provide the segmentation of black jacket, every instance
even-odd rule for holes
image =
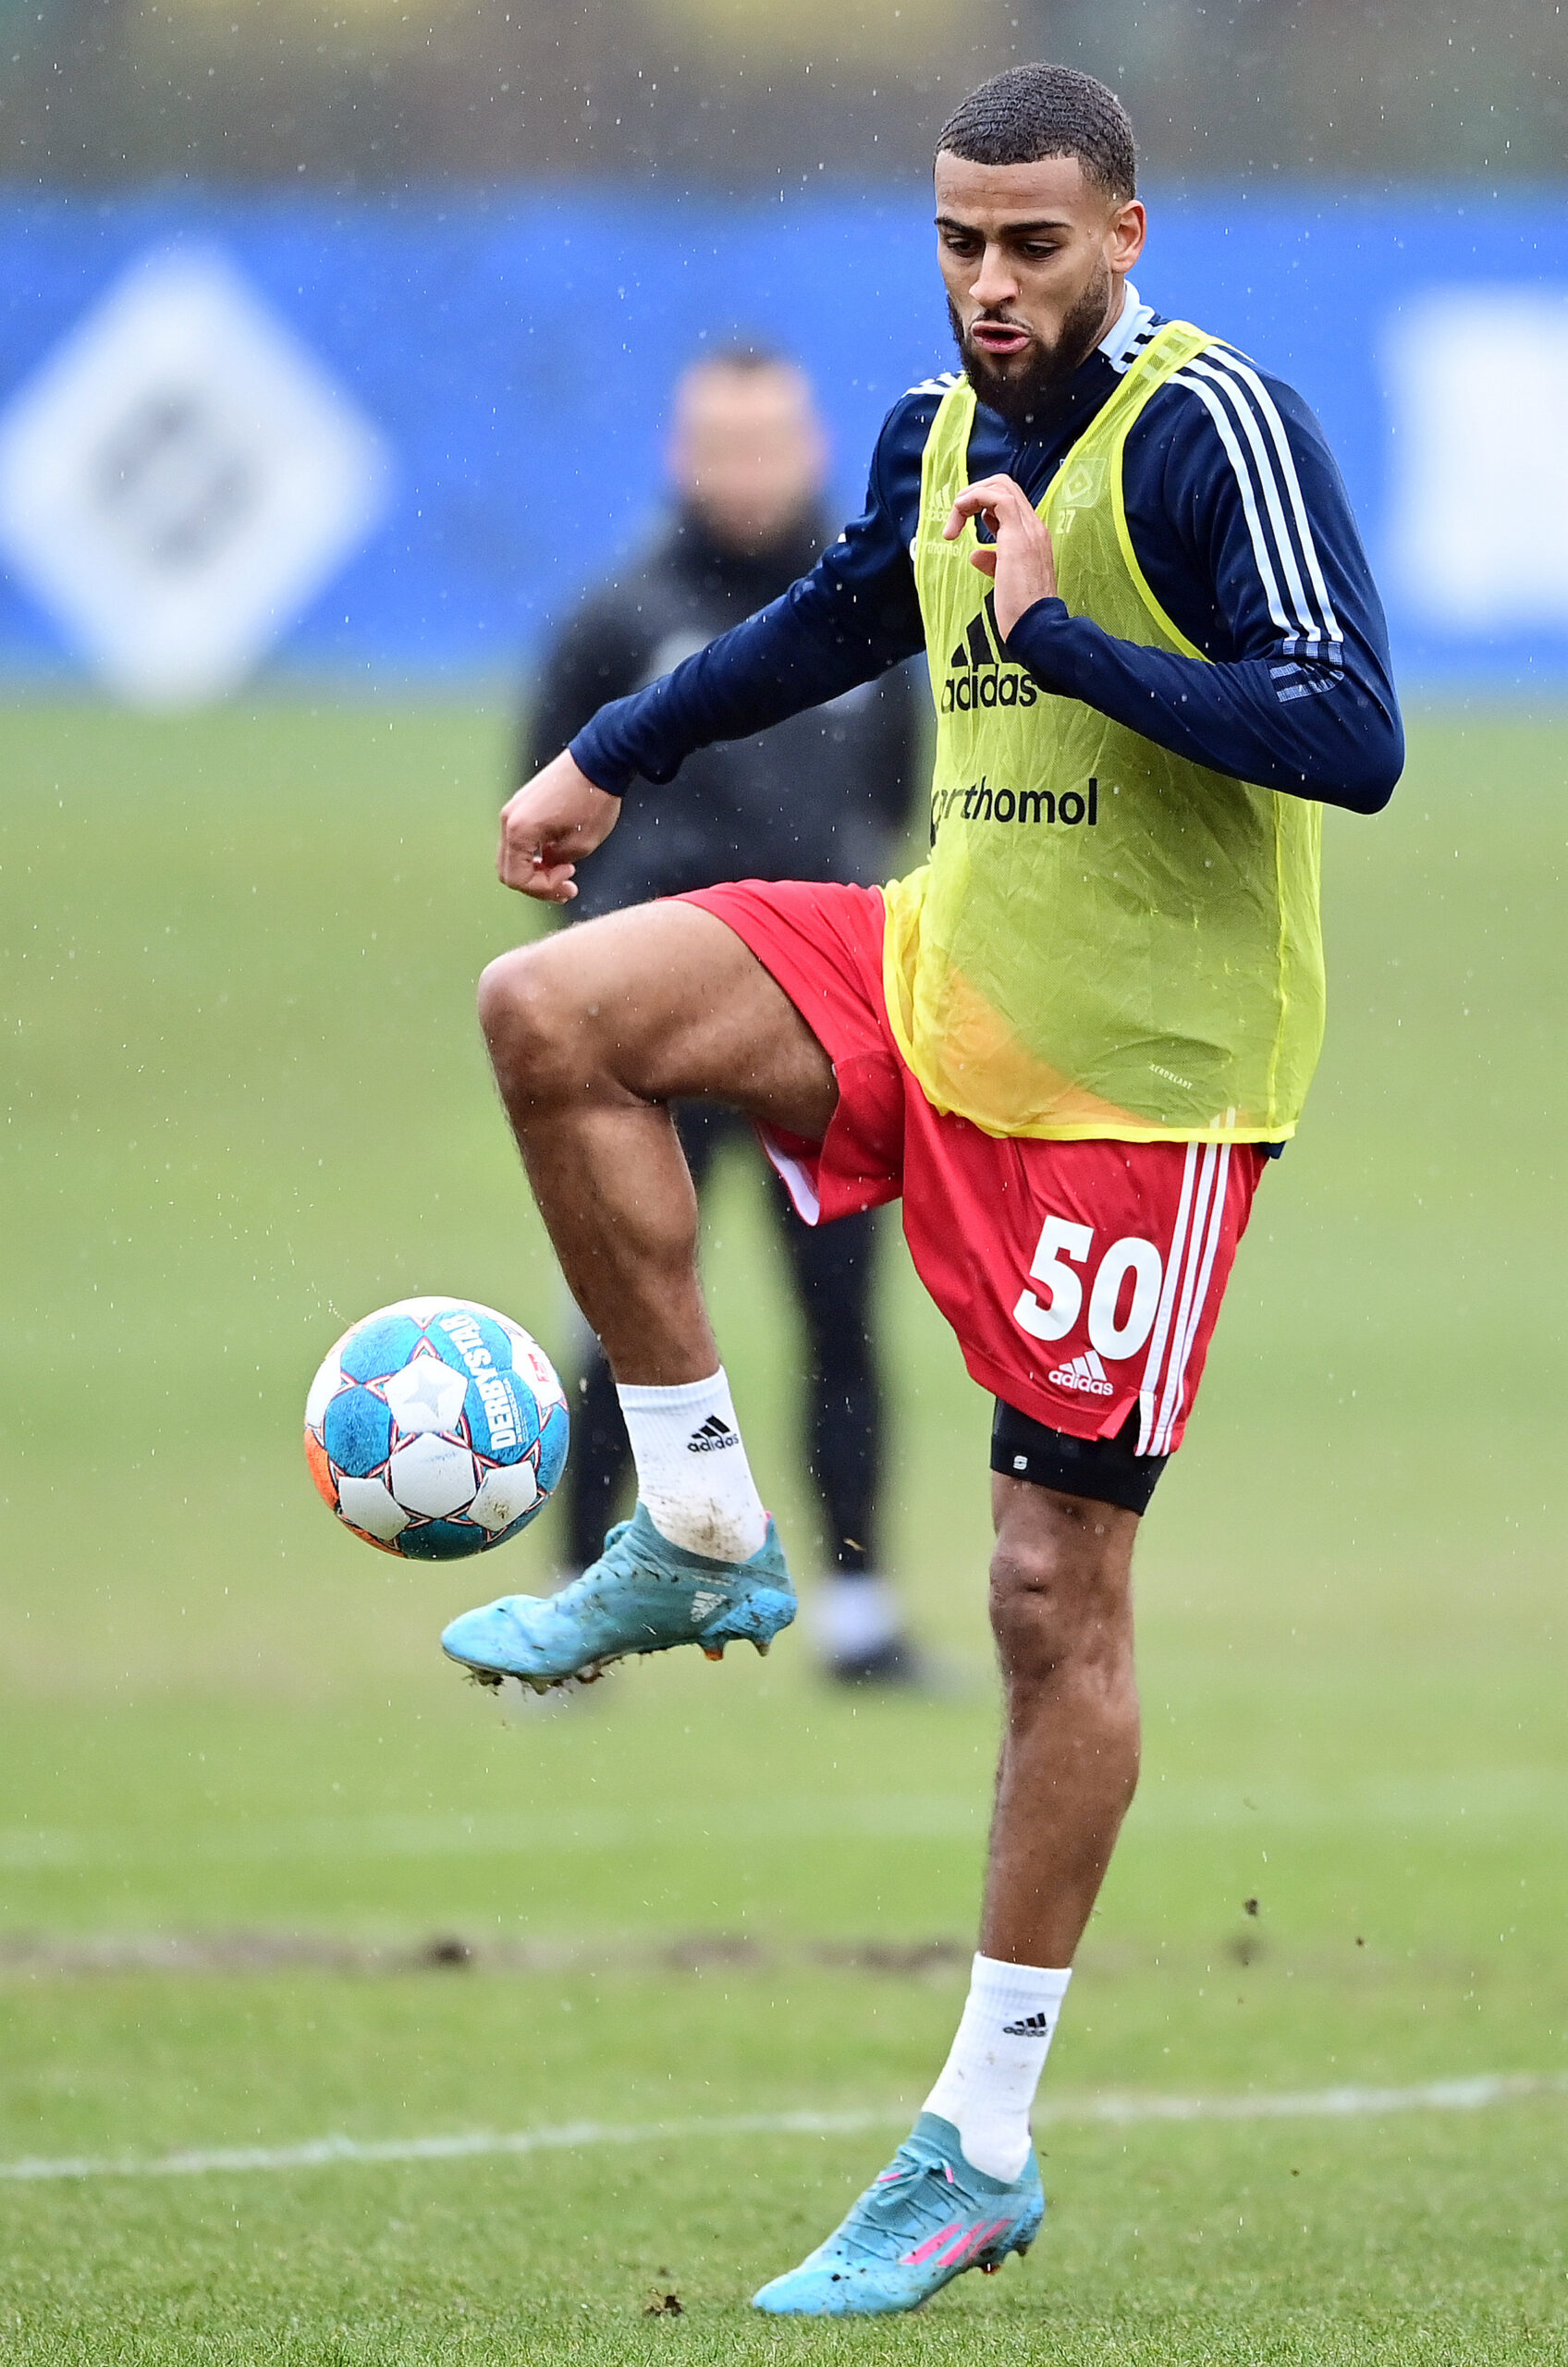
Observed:
[[[686,759],[677,791],[630,795],[613,836],[580,868],[572,918],[587,918],[641,901],[741,877],[880,881],[895,861],[914,793],[922,683],[902,668],[752,737],[704,749]],[[526,779],[562,750],[602,705],[654,681],[679,661],[768,604],[813,565],[831,533],[816,516],[766,553],[745,558],[719,547],[691,515],[680,515],[646,556],[581,607],[548,652],[529,724],[521,779]]]

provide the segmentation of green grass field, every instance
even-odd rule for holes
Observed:
[[[1070,2000],[1039,2125],[1054,2219],[1027,2264],[955,2286],[917,2320],[832,2330],[753,2321],[750,2290],[815,2241],[888,2152],[946,2050],[971,1945],[997,1717],[983,1616],[987,1412],[887,1233],[886,1337],[896,1406],[890,1557],[949,1686],[933,1702],[839,1698],[813,1679],[809,1648],[620,1670],[578,1706],[502,1721],[435,1650],[455,1610],[550,1571],[550,1519],[480,1573],[399,1566],[336,1530],[309,1489],[297,1440],[305,1383],[346,1320],[416,1288],[492,1298],[564,1352],[569,1314],[491,1097],[471,1016],[473,975],[529,918],[489,871],[507,718],[462,711],[273,707],[155,724],[82,706],[10,710],[1,821],[6,1567],[0,1640],[0,2165],[544,2131],[595,2123],[583,2140],[509,2152],[0,2180],[0,2353],[22,2361],[909,2361],[1475,2362],[1568,2358],[1568,1791],[1561,1355],[1568,1123],[1558,1085],[1568,976],[1568,721],[1431,714],[1390,815],[1328,828],[1331,1035],[1304,1136],[1265,1184],[1187,1445],[1147,1521],[1140,1568],[1146,1774]],[[809,1582],[815,1530],[790,1443],[799,1351],[742,1163],[717,1197],[707,1256],[719,1328],[759,1475]],[[1105,2098],[1243,2100],[1482,2076],[1540,2083],[1481,2108],[1109,2121]],[[724,2123],[794,2114],[823,2126],[741,2131]]]

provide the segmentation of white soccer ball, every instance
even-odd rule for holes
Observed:
[[[305,1451],[315,1485],[335,1514],[367,1542],[405,1558],[448,1559],[488,1550],[519,1533],[538,1514],[555,1489],[566,1461],[570,1425],[565,1393],[549,1360],[526,1331],[488,1307],[465,1300],[423,1297],[398,1303],[363,1318],[339,1339],[317,1372],[305,1404]]]

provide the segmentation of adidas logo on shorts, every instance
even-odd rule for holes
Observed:
[[[1114,1391],[1107,1377],[1104,1366],[1097,1353],[1092,1349],[1074,1358],[1071,1365],[1057,1367],[1048,1373],[1047,1379],[1050,1383],[1061,1389],[1106,1396],[1114,1395]]]
[[[687,1442],[687,1452],[701,1453],[735,1446],[739,1443],[738,1435],[728,1427],[719,1416],[713,1414],[692,1435]]]

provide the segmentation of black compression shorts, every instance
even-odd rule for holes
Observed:
[[[997,1399],[989,1460],[993,1471],[1061,1492],[1109,1503],[1142,1515],[1170,1456],[1138,1454],[1133,1450],[1139,1422],[1136,1406],[1120,1432],[1112,1439],[1084,1440],[1050,1428]]]

